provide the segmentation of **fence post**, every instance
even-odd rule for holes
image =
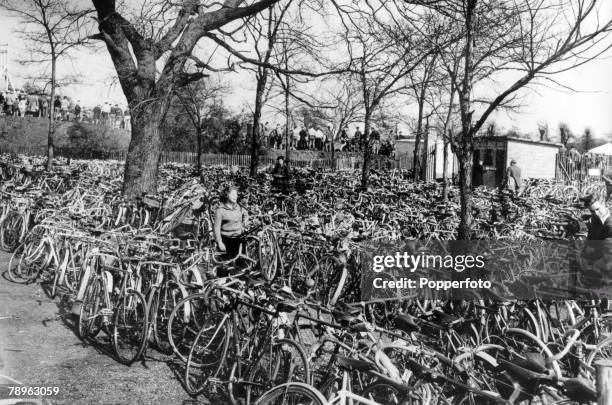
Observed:
[[[597,387],[598,397],[598,405],[612,405],[612,360],[607,359],[605,360],[601,360],[596,362]]]

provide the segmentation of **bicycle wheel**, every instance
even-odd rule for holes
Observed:
[[[287,404],[312,405],[323,405],[327,404],[327,400],[325,398],[316,388],[304,383],[289,383],[285,384],[279,385],[264,393],[257,401],[254,405],[283,405]]]
[[[309,288],[306,284],[310,277],[310,273],[314,271],[318,268],[318,261],[316,256],[312,252],[305,251],[298,254],[295,261],[290,265],[288,276],[288,284],[294,292],[299,293],[304,295],[308,292]]]
[[[177,357],[185,364],[196,337],[201,329],[210,313],[217,310],[216,301],[210,297],[208,293],[196,293],[188,296],[177,303],[173,309],[168,319],[167,332],[168,343]]]
[[[188,356],[185,377],[185,385],[187,392],[191,395],[197,395],[201,393],[205,390],[208,383],[219,374],[225,364],[230,338],[229,316],[221,312],[217,312],[210,315],[205,321],[201,329],[195,339]]]
[[[0,225],[0,247],[7,252],[11,252],[18,247],[20,235],[21,233],[24,219],[24,215],[16,211],[9,211]]]
[[[278,261],[277,258],[277,243],[275,234],[270,229],[265,229],[259,233],[259,265],[263,276],[269,281],[273,279],[276,274]]]
[[[148,306],[150,310],[149,314],[149,318],[152,328],[152,336],[156,347],[162,354],[171,354],[173,349],[169,342],[168,335],[168,324],[169,318],[177,303],[183,296],[181,289],[176,282],[171,281],[164,284],[161,289],[152,294],[151,301]]]
[[[38,276],[47,261],[47,255],[45,254],[44,247],[39,245],[37,246],[31,243],[27,243],[24,247],[21,255],[17,255],[21,248],[17,248],[13,255],[9,264],[9,274],[14,276],[13,281],[20,283],[28,283],[34,281]],[[13,264],[13,260],[15,260],[16,264]]]
[[[365,388],[361,395],[362,396],[370,400],[381,404],[398,405],[413,405],[430,403],[427,399],[432,395],[430,395],[426,384],[421,385],[421,386],[410,391],[402,391],[395,386],[384,382],[377,381]]]
[[[77,332],[80,339],[95,338],[100,331],[102,323],[100,313],[100,311],[105,303],[104,294],[104,284],[101,278],[94,278],[89,284],[85,292],[79,315]]]
[[[30,280],[21,277],[19,271],[19,265],[21,257],[27,254],[32,248],[30,243],[24,242],[13,252],[9,261],[8,270],[8,277],[10,281],[17,283],[26,283]]]
[[[138,360],[146,348],[148,329],[148,314],[146,301],[143,295],[136,291],[129,291],[119,298],[117,305],[114,312],[111,332],[113,347],[119,361],[123,364],[129,365]]]
[[[248,378],[248,384],[246,388],[246,405],[251,404],[267,390],[277,385],[292,382],[302,382],[308,384],[310,383],[310,372],[307,357],[302,347],[297,343],[289,339],[280,339],[270,346],[251,369]],[[232,394],[231,386],[229,390]]]
[[[318,268],[316,268],[311,277],[315,282],[313,289],[315,291],[314,298],[318,301],[327,304],[336,291],[339,279],[333,286],[331,283],[334,278],[341,278],[343,266],[339,259],[334,256],[329,255],[322,258],[319,262]]]

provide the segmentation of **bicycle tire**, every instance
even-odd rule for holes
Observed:
[[[279,339],[270,346],[269,350],[270,358],[267,364],[265,356],[261,356],[251,369],[247,381],[256,383],[256,385],[249,385],[246,389],[246,405],[253,403],[253,400],[261,396],[262,390],[254,390],[253,387],[264,386],[270,383],[270,388],[277,385],[292,382],[302,382],[310,385],[310,371],[307,357],[305,352],[301,345],[290,339]],[[232,393],[231,384],[228,388],[229,392]],[[289,347],[296,352],[290,353]]]
[[[97,277],[91,280],[85,291],[79,314],[77,326],[77,333],[80,339],[88,339],[95,338],[101,329],[101,323],[99,315],[100,309],[105,300],[104,295],[104,284],[102,279]]]
[[[277,272],[278,258],[277,259],[278,251],[278,247],[275,234],[269,229],[264,229],[258,234],[259,240],[258,255],[261,272],[265,279],[269,281],[273,280]]]
[[[16,271],[15,276],[25,284],[32,282],[36,279],[47,261],[47,259],[44,253],[44,248],[39,245],[35,247],[30,243],[25,249],[24,253],[19,258],[17,262],[16,267],[13,271]]]
[[[307,384],[301,383],[287,383],[279,385],[264,393],[255,403],[255,405],[272,405],[290,403],[298,403],[301,405],[323,405],[327,404],[327,401],[323,395],[315,388]],[[299,400],[287,401],[287,398],[302,398]],[[310,402],[305,402],[306,400]]]
[[[198,395],[204,391],[211,378],[216,377],[222,369],[226,361],[230,338],[230,328],[228,325],[230,318],[223,313],[217,312],[208,316],[195,339],[187,359],[184,382],[187,392],[191,395]]]
[[[24,215],[16,211],[9,211],[2,222],[0,224],[0,247],[7,252],[11,252],[18,247],[24,220]]]
[[[120,297],[114,311],[111,332],[113,348],[119,362],[126,365],[130,365],[139,359],[146,348],[148,331],[148,314],[146,301],[144,297],[140,292],[134,291],[129,291]]]
[[[171,281],[164,284],[161,289],[157,290],[151,297],[151,301],[148,306],[150,310],[149,318],[151,325],[153,341],[157,349],[162,353],[167,355],[172,354],[173,349],[168,340],[167,329],[169,317],[173,310],[179,300],[176,300],[177,295],[183,296],[182,290],[176,282]]]
[[[29,242],[24,242],[17,248],[13,252],[9,261],[7,274],[10,281],[17,283],[22,284],[29,282],[29,280],[23,278],[18,274],[20,258],[25,254],[27,249],[31,249]]]
[[[175,305],[168,319],[167,332],[168,342],[171,347],[174,354],[185,364],[194,341],[211,310],[215,312],[216,308],[213,304],[212,300],[208,293],[195,293],[184,298]]]

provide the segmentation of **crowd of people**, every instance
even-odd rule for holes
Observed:
[[[113,128],[130,129],[130,114],[128,109],[123,109],[117,104],[112,105],[109,101],[99,104],[92,108],[86,108],[80,101],[66,96],[56,95],[52,101],[49,95],[36,93],[28,94],[22,90],[17,92],[10,91],[0,92],[0,115],[23,117],[29,116],[43,118],[49,118],[52,113],[56,121],[86,122],[95,125],[103,125]]]
[[[313,125],[308,128],[296,125],[289,132],[289,136],[286,137],[286,127],[277,124],[273,129],[268,121],[266,123],[261,125],[260,132],[263,145],[270,148],[281,149],[285,149],[288,137],[289,147],[293,150],[331,151],[332,147],[335,151],[352,152],[362,152],[365,141],[365,135],[358,126],[353,134],[350,132],[348,127],[344,128],[336,137],[331,126],[325,127]],[[370,136],[370,142],[373,154],[378,154],[391,155],[394,148],[394,144],[392,140],[396,138],[391,132],[388,137],[383,137],[378,130],[372,130]]]

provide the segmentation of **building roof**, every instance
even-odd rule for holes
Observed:
[[[589,154],[596,154],[612,156],[612,143],[609,142],[589,150],[588,151]]]
[[[537,145],[548,146],[560,148],[563,147],[561,143],[546,141],[539,141],[528,139],[514,137],[504,136],[480,136],[475,138],[475,142],[482,141],[487,141],[514,142],[525,143]]]

